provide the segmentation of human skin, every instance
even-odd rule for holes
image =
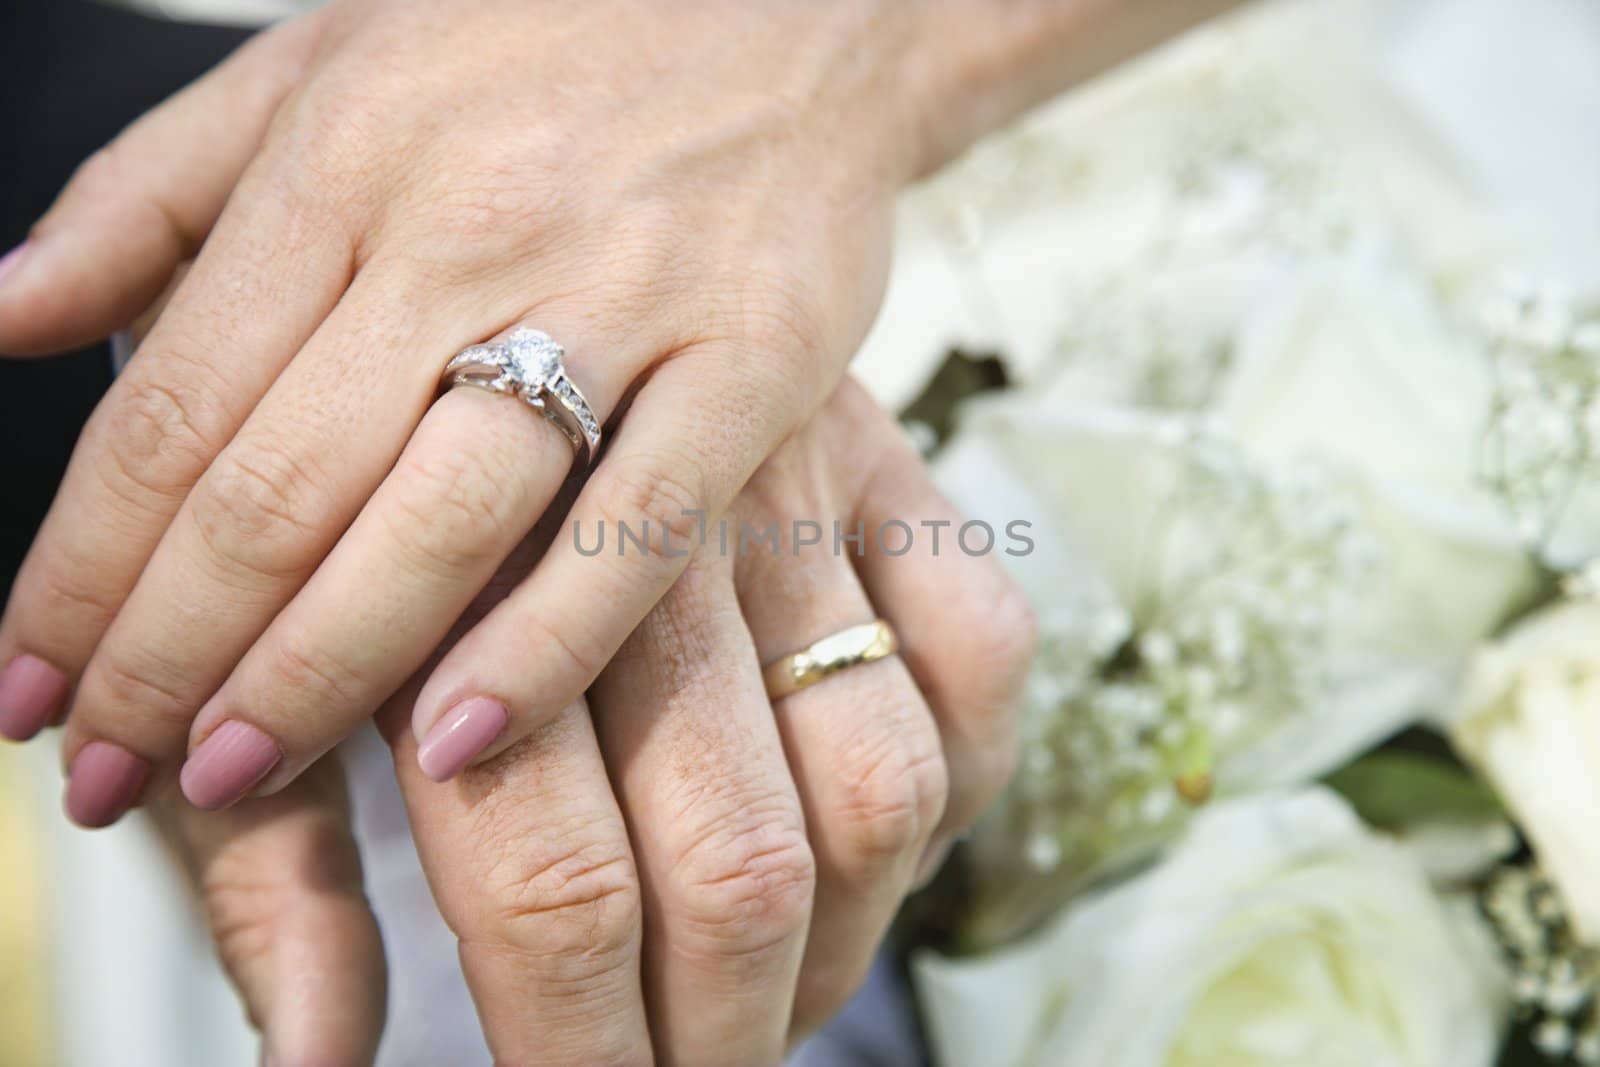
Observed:
[[[571,512],[585,526],[647,521],[683,540],[705,514],[716,519],[763,460],[829,396],[880,302],[895,191],[1035,99],[1225,4],[1184,0],[701,1],[652,5],[614,0],[343,0],[270,32],[89,161],[0,276],[0,351],[48,351],[121,325],[150,302],[185,256],[202,251],[133,363],[94,413],[0,623],[0,734],[25,739],[71,704],[65,746],[68,812],[87,826],[115,822],[150,782],[179,773],[190,801],[211,808],[280,789],[369,716],[420,665],[553,498],[571,466],[564,444],[544,426],[510,428],[494,450],[480,436],[484,398],[460,389],[435,399],[439,369],[454,351],[523,323],[543,328],[570,348],[569,368],[604,419],[626,406]],[[491,758],[553,719],[582,694],[687,562],[658,552],[598,563],[561,544],[433,669],[412,710],[415,736],[435,739],[474,708],[475,754],[433,764],[439,774]]]
[[[359,1062],[376,1038],[373,992],[283,957],[376,973],[332,786],[295,777],[381,705],[422,853],[501,1062],[772,1062],[790,1036],[816,1026],[854,985],[904,888],[996,789],[1010,757],[996,679],[1025,657],[1026,619],[994,617],[997,585],[968,600],[932,578],[852,592],[789,561],[757,581],[716,560],[641,555],[602,567],[556,546],[461,637],[450,629],[543,512],[568,472],[560,438],[506,401],[461,389],[434,401],[439,368],[452,351],[526,321],[568,343],[571,369],[603,415],[629,402],[572,512],[585,525],[646,520],[686,540],[699,509],[714,519],[825,400],[878,304],[892,193],[1031,101],[1221,4],[934,0],[926,4],[413,2],[352,0],[268,34],[89,163],[0,274],[0,350],[52,351],[126,324],[198,247],[199,261],[90,425],[0,624],[0,732],[23,739],[69,708],[67,809],[83,824],[105,825],[151,790],[200,871],[234,870],[208,891],[227,958],[238,929],[271,931],[260,972],[233,966],[283,1062]],[[769,708],[752,666],[878,612],[899,623],[906,651]],[[452,707],[488,697],[505,708],[505,727],[442,789],[417,766],[417,745]],[[202,813],[177,801],[176,771],[226,724],[234,776],[208,775],[207,807],[267,794],[228,812]],[[911,510],[910,477],[876,483],[871,505],[838,490],[833,507]],[[801,481],[756,477],[773,512],[817,501]],[[866,420],[831,427],[856,467],[874,438]],[[321,859],[269,877],[275,854]],[[894,726],[894,744],[851,733]],[[773,620],[806,625],[763,639]]]
[[[425,870],[451,929],[496,1063],[774,1064],[794,1041],[822,1024],[859,985],[902,898],[1002,787],[1015,760],[1014,698],[1031,657],[1032,625],[1025,598],[996,561],[920,543],[898,556],[868,542],[862,555],[814,549],[720,553],[713,538],[603,672],[588,696],[498,759],[441,786],[421,774],[406,716],[421,674],[380,712]],[[208,814],[181,801],[169,781],[151,809],[188,858],[225,960],[278,1064],[361,1063],[370,1057],[382,1025],[382,953],[364,903],[335,760],[326,760],[281,793]],[[957,519],[891,421],[849,383],[762,467],[733,505],[731,522],[787,527],[796,518],[873,528],[888,518]],[[760,664],[876,613],[890,619],[904,641],[903,655],[853,668],[771,705],[761,688]],[[511,587],[541,549],[537,536],[519,550],[467,618],[477,618]]]
[[[934,872],[951,842],[1001,789],[1015,761],[1015,696],[1031,658],[1034,626],[1025,597],[993,556],[971,557],[924,535],[906,548],[872,538],[837,553],[829,541],[796,551],[788,531],[776,551],[761,539],[741,550],[738,531],[790,530],[799,519],[825,528],[961,522],[892,421],[850,381],[757,472],[730,510],[728,549],[713,528],[704,552],[642,624],[581,704],[494,762],[442,787],[422,775],[404,717],[426,668],[381,713],[425,869],[460,948],[497,1062],[764,1063],[825,1022],[859,984],[903,895]],[[263,1037],[270,1064],[356,1064],[371,1060],[384,1025],[384,953],[363,892],[338,761],[325,758],[280,793],[210,813],[183,802],[173,781],[157,783],[149,811],[185,860],[227,968]],[[901,659],[857,668],[772,704],[762,693],[757,665],[876,614],[891,620],[902,640]],[[544,549],[547,528],[521,544],[455,630],[461,633],[512,589]],[[515,403],[484,396],[485,433],[529,419]]]

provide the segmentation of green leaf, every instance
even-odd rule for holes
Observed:
[[[954,431],[958,410],[962,402],[978,394],[1004,389],[1009,385],[1009,377],[1003,359],[998,355],[955,350],[950,352],[921,393],[901,414],[901,419],[908,423],[920,423],[931,429],[938,444],[942,445]]]
[[[1377,827],[1393,831],[1424,822],[1440,821],[1480,823],[1506,816],[1491,788],[1452,760],[1410,752],[1387,750],[1369,754],[1326,777],[1325,783],[1345,797],[1365,821]]]
[[[1526,1024],[1517,1024],[1513,1029],[1503,1047],[1496,1067],[1552,1067],[1553,1063],[1559,1062],[1539,1051],[1532,1044],[1529,1038]]]

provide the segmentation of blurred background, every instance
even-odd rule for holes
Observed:
[[[1117,390],[1087,357],[1115,357],[1129,345],[1173,357],[1158,369],[1175,405],[1206,385],[1208,349],[1195,338],[1241,332],[1276,281],[1329,268],[1369,270],[1381,289],[1390,258],[1352,255],[1344,237],[1377,233],[1433,292],[1471,292],[1506,273],[1552,281],[1588,300],[1600,291],[1600,14],[1594,0],[1267,0],[1075,93],[906,198],[889,303],[855,370],[888,405],[905,409],[952,350],[1002,356],[1012,380],[1043,395],[1064,376],[1079,397]],[[69,829],[59,811],[60,775],[50,743],[0,748],[0,1060],[7,1067],[160,1067],[254,1063],[255,1044],[159,844],[137,818],[95,835]],[[0,247],[17,242],[76,164],[138,114],[215,62],[253,25],[296,6],[267,0],[150,0],[140,13],[74,0],[13,1],[1,17],[0,78],[9,133],[0,190]],[[368,872],[397,970],[386,1064],[454,1062],[473,1017],[452,972],[454,953],[430,908],[385,780],[384,755],[367,741],[351,747]],[[103,348],[45,363],[0,363],[0,439],[8,486],[0,498],[0,574],[8,581],[38,524],[86,411],[111,377]],[[1170,226],[1215,242],[1214,266],[1159,267],[1163,308],[1127,301],[1130,248],[1157,245]],[[917,1063],[923,1053],[892,1025],[889,1038],[864,1038],[816,1051],[814,1063]],[[1186,166],[1215,180],[1198,214],[1163,215],[1165,199],[1192,177]],[[1293,256],[1255,254],[1266,230]],[[870,1020],[898,1010],[889,998],[858,1009]],[[959,1038],[941,1038],[946,1062],[962,1062]],[[440,1033],[414,1021],[427,1015],[456,1019]],[[1175,323],[1177,339],[1150,335]]]

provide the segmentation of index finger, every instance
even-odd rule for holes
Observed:
[[[0,731],[13,740],[28,739],[56,715],[188,493],[285,366],[336,304],[348,281],[349,248],[336,227],[307,227],[306,207],[262,177],[231,207],[136,357],[97,407],[79,440],[53,504],[17,576],[0,625]],[[259,269],[258,263],[293,260],[299,268],[291,274]],[[239,315],[239,307],[273,306],[271,315]],[[24,686],[13,679],[18,671],[35,680]],[[48,688],[36,682],[41,673],[51,676]]]

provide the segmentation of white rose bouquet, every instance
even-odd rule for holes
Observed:
[[[928,953],[916,961],[937,1046],[951,1063],[1271,1067],[1283,1065],[1409,1067],[1489,1062],[1499,1043],[1505,997],[1492,946],[1472,916],[1438,897],[1421,865],[1402,846],[1373,834],[1343,800],[1324,788],[1258,794],[1208,807],[1162,863],[1118,885],[1085,896],[1021,946],[957,964]]]
[[[1501,279],[1507,261],[1549,265],[1493,224],[1454,174],[1372,119],[1400,107],[1374,79],[1352,77],[1364,48],[1339,49],[1350,25],[1315,5],[1282,5],[1197,38],[1039,116],[918,194],[902,220],[921,255],[899,271],[875,345],[997,351],[1013,387],[950,404],[947,374],[912,408],[950,496],[991,526],[1027,519],[1035,551],[1012,561],[1036,596],[1043,642],[1026,701],[1020,769],[1012,788],[905,917],[903,938],[936,1061],[948,1065],[1135,1067],[1600,1064],[1600,724],[1600,301]]]

